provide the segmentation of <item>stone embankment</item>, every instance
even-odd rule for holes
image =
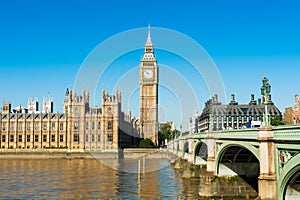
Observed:
[[[76,150],[60,149],[0,149],[0,159],[44,159],[57,158],[78,159],[86,159],[111,158],[118,159],[116,158],[135,159],[139,159],[145,157],[153,159],[169,159],[171,155],[163,149],[153,148],[130,148],[122,150],[121,149],[113,151],[94,151],[80,150],[74,151]]]
[[[0,159],[49,159],[54,158],[58,159],[62,158],[75,159],[91,159],[94,157],[88,152],[83,152],[85,151],[79,152],[80,151],[74,152],[70,152],[66,149],[33,149],[29,150],[17,149],[1,149],[0,152]]]
[[[198,195],[199,195],[198,199],[241,199],[257,199],[258,195],[256,191],[247,184],[243,179],[238,176],[227,176],[219,177],[212,174],[206,171],[206,165],[195,165],[190,163],[183,159],[178,159],[173,161],[172,159],[171,164],[178,173],[182,178],[195,178],[199,180],[197,183],[199,182]]]

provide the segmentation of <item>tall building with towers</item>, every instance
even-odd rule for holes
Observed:
[[[52,100],[43,100],[42,110],[38,111],[38,100],[28,99],[28,109],[21,106],[21,105],[12,110],[11,102],[7,103],[3,102],[2,107],[2,111],[0,111],[0,149],[35,149],[58,148],[66,148],[70,150],[105,151],[114,151],[121,148],[137,146],[140,138],[138,130],[137,120],[131,116],[131,112],[125,113],[121,111],[121,94],[118,89],[114,95],[109,95],[107,91],[102,91],[102,108],[94,107],[90,107],[89,94],[87,91],[82,91],[82,94],[78,94],[67,88],[65,95],[64,104],[64,113],[53,112],[52,105]]]
[[[139,74],[140,78],[140,128],[141,134],[143,138],[150,138],[158,146],[158,80],[158,66],[156,58],[154,54],[154,48],[153,44],[151,40],[150,29],[150,25],[148,28],[148,35],[146,43],[144,49],[144,54],[141,60],[140,65],[140,70]]]

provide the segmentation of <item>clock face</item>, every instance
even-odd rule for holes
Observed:
[[[153,71],[149,69],[148,69],[144,71],[144,77],[148,79],[149,79],[153,77]]]

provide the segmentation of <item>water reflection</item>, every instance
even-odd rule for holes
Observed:
[[[18,159],[11,159],[3,160],[0,160],[0,199],[29,199],[36,198],[51,199],[94,198],[103,198],[142,199],[160,199],[167,198],[174,199],[186,196],[184,187],[181,179],[177,178],[173,168],[167,165],[168,160],[159,160],[148,162],[152,165],[161,165],[168,166],[156,171],[142,174],[138,180],[138,174],[113,170],[97,160],[91,159]]]

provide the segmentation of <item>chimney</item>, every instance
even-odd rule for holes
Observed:
[[[261,98],[258,98],[258,103],[259,105],[263,102],[261,102]]]
[[[217,103],[218,101],[218,96],[219,95],[215,94],[215,99]]]
[[[254,101],[254,94],[251,94],[251,101]]]
[[[235,100],[235,95],[233,94],[231,94],[231,101],[234,102]]]

